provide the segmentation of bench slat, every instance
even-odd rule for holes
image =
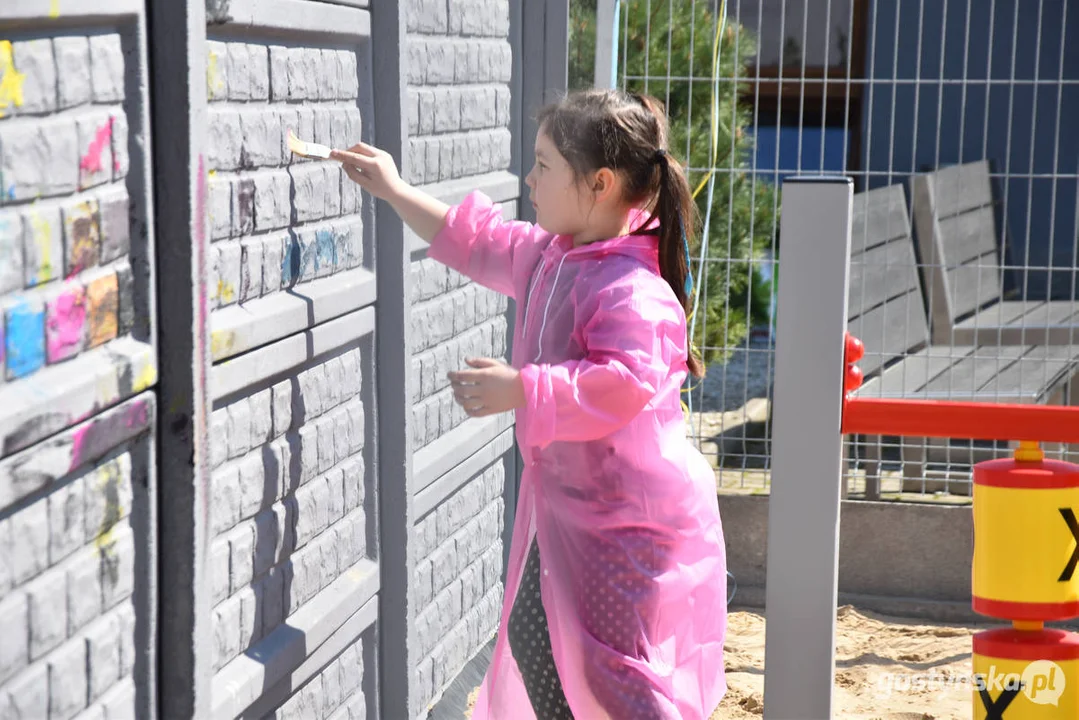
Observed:
[[[943,219],[967,212],[976,208],[992,204],[993,195],[989,172],[989,166],[986,160],[950,166],[939,169],[932,174],[936,198],[937,217]]]
[[[878,377],[867,383],[859,390],[858,395],[864,397],[905,397],[920,392],[931,381],[945,372],[956,362],[973,351],[973,347],[942,348],[930,347],[922,350],[889,367]]]
[[[954,335],[956,343],[979,344],[1079,345],[1079,302],[1069,301],[1006,301],[989,307],[955,326]]]
[[[911,238],[910,224],[904,191],[902,185],[890,185],[854,195],[852,226],[852,256],[891,240]]]
[[[1054,388],[1074,374],[1079,356],[1079,348],[1074,349],[1067,346],[1035,346],[1017,362],[991,378],[978,392],[978,396],[994,399],[1000,396],[1025,398],[1025,402],[1042,402]]]
[[[928,328],[921,293],[911,292],[870,310],[864,314],[849,321],[848,326],[850,332],[861,340],[865,347],[865,356],[859,365],[866,376],[873,374],[886,362],[928,344]]]
[[[971,263],[979,259],[984,263],[991,262],[984,256],[993,256],[991,263],[995,266],[999,264],[996,258],[997,249],[995,216],[992,207],[985,207],[962,214],[939,220],[940,233],[943,240],[942,251],[945,265],[950,268]]]
[[[1000,348],[980,348],[973,353],[960,358],[946,373],[938,377],[926,385],[925,392],[931,396],[950,397],[954,395],[974,396],[995,376],[1002,373],[1012,364],[1028,352],[1030,348],[1013,346]]]
[[[848,317],[853,318],[889,300],[914,291],[920,292],[919,275],[909,236],[874,248],[851,258]]]
[[[953,315],[957,319],[966,318],[980,309],[1000,300],[1001,296],[1000,270],[992,257],[988,256],[978,261],[947,270],[947,280]]]

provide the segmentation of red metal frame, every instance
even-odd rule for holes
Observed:
[[[1079,409],[1070,407],[1009,404],[852,398],[845,402],[841,430],[845,434],[856,434],[1000,440],[1055,442],[1079,444]]]
[[[1074,407],[944,401],[929,401],[875,398],[845,398],[841,428],[842,434],[856,434],[1019,441],[1058,442],[1079,445],[1079,408]],[[848,333],[845,342],[846,373],[844,379],[844,393],[853,392],[861,383],[861,373],[856,364],[864,354],[864,347],[858,339]]]

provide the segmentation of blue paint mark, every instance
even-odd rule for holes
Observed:
[[[336,267],[338,260],[337,250],[334,235],[330,230],[323,229],[316,232],[316,244],[315,269],[318,270],[323,266]]]
[[[43,366],[45,361],[45,316],[44,309],[40,307],[36,308],[24,300],[8,308],[6,316],[6,348],[8,377],[13,379],[23,377],[32,373]]]
[[[302,281],[305,281],[313,279],[318,268],[317,250],[316,242],[310,240],[309,238],[301,243],[301,253],[299,259],[299,276]]]
[[[298,241],[295,236],[291,234],[285,245],[281,268],[282,283],[283,287],[293,287],[299,278],[300,272],[300,253]]]
[[[14,201],[16,198],[16,189],[14,185],[11,185],[8,189],[7,193],[8,199]]]

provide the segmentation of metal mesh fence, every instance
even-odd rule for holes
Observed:
[[[717,469],[717,486],[732,492],[768,491],[775,288],[784,275],[800,269],[783,267],[779,221],[782,179],[795,174],[845,174],[856,181],[848,326],[866,345],[864,396],[1079,405],[1079,306],[1076,280],[1079,135],[1074,129],[1079,106],[1079,21],[1068,0],[625,0],[618,4],[617,85],[654,95],[666,104],[671,124],[670,147],[686,164],[704,222],[691,254],[700,294],[692,321],[693,340],[708,361],[707,378],[686,388],[689,432]],[[967,501],[972,463],[1011,452],[1007,442],[851,437],[845,439],[848,496]],[[592,85],[596,41],[595,0],[571,0],[570,88]],[[1079,448],[1049,448],[1051,455],[1077,460]]]

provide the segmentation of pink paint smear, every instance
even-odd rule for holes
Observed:
[[[98,129],[94,139],[91,143],[86,153],[82,158],[80,162],[80,169],[89,173],[96,173],[102,171],[101,155],[110,142],[114,118],[110,117],[107,122]]]
[[[48,359],[50,363],[70,357],[78,351],[81,344],[86,317],[85,297],[82,290],[74,290],[59,295],[50,305],[47,324]]]

